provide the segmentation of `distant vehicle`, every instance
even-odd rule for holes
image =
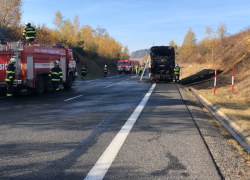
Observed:
[[[175,58],[175,52],[173,47],[171,46],[152,46],[150,50],[149,69],[150,76],[150,80],[172,80],[174,76]]]
[[[26,45],[22,42],[14,42],[7,38],[3,39],[0,39],[0,92],[6,91],[7,83],[5,82],[6,74],[6,68],[7,70],[9,60],[13,57],[17,60],[16,66],[16,73],[14,85],[15,91],[21,91],[22,89],[35,90],[39,94],[43,94],[45,90],[47,92],[52,92],[53,89],[51,80],[48,76],[51,70],[54,66],[54,61],[57,60],[60,62],[60,67],[62,70],[63,77],[62,79],[64,88],[71,88],[72,84],[74,80],[77,75],[76,70],[76,62],[73,57],[73,53],[72,49],[68,49],[61,45],[35,44],[32,46]]]
[[[119,60],[117,63],[117,69],[120,75],[121,74],[122,74],[123,71],[125,74],[130,74],[135,72],[135,66],[136,68],[139,64],[139,61],[123,60]]]

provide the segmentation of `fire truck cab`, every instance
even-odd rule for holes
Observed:
[[[14,42],[7,38],[3,39],[0,39],[0,91],[5,92],[7,85],[5,81],[6,76],[6,72],[8,65],[9,60],[13,57],[17,60],[16,66],[16,73],[14,85],[16,91],[20,91],[23,89],[35,90],[37,94],[43,94],[45,91],[49,93],[53,91],[52,82],[48,76],[51,70],[54,66],[54,61],[57,60],[60,62],[60,68],[62,69],[63,79],[63,86],[67,89],[71,88],[72,84],[74,80],[77,75],[76,68],[76,61],[74,60],[73,53],[72,49],[68,49],[61,45],[54,45],[42,44],[36,43],[32,45],[24,45],[23,41]]]

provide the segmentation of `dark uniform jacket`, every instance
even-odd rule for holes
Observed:
[[[106,73],[108,72],[108,69],[106,68],[104,68],[103,72]]]
[[[23,32],[23,35],[24,39],[26,35],[26,40],[34,40],[36,35],[36,31],[35,28],[34,28],[30,26],[29,26],[25,28]]]
[[[14,66],[15,65],[9,62],[9,64],[7,68],[6,74],[6,78],[5,81],[8,82],[13,82],[15,79],[15,73],[16,67]]]
[[[55,68],[57,67],[53,67],[50,72],[49,77],[51,77],[51,80],[54,81],[62,81],[63,76],[62,75],[62,69],[59,67]]]
[[[87,68],[84,66],[81,67],[81,72],[86,74],[87,72]]]

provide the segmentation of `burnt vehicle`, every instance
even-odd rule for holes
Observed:
[[[150,76],[150,80],[166,80],[164,81],[172,80],[174,76],[175,58],[175,52],[173,47],[171,46],[152,46],[150,50],[149,68]]]

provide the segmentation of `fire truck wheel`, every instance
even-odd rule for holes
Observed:
[[[47,76],[46,75],[45,82],[45,90],[47,93],[51,93],[53,90],[53,88],[51,79]]]
[[[38,76],[36,84],[36,93],[39,94],[43,94],[45,87],[44,78],[42,76]]]
[[[73,76],[70,72],[67,82],[63,84],[64,88],[66,89],[70,89],[72,87],[73,81]]]

